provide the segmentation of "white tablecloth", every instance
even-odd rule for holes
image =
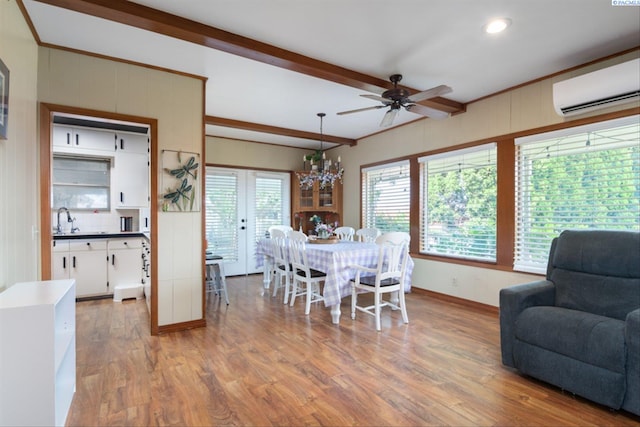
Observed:
[[[377,266],[379,251],[378,246],[373,243],[367,243],[346,241],[333,244],[316,244],[307,242],[306,247],[307,259],[310,267],[325,272],[327,276],[324,286],[323,293],[325,306],[339,305],[342,298],[351,294],[350,282],[355,276],[355,270],[350,266],[359,265],[370,267]],[[257,244],[257,257],[258,267],[265,265],[265,257],[267,260],[265,269],[270,265],[273,258],[269,239],[261,239]],[[405,285],[405,293],[411,290],[411,276],[414,264],[413,260],[408,258]]]

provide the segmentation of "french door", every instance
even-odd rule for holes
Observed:
[[[205,230],[208,250],[223,257],[226,275],[240,275],[260,272],[261,269],[256,268],[256,241],[265,235],[271,225],[290,224],[290,173],[211,167],[207,167],[205,184],[206,198],[206,225]]]

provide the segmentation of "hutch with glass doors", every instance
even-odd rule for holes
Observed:
[[[297,172],[293,174],[293,183],[292,187],[293,197],[293,227],[297,230],[301,229],[305,234],[315,234],[314,225],[310,218],[316,215],[321,219],[323,223],[332,224],[336,222],[342,226],[342,182],[336,180],[332,183],[329,182],[325,183],[319,180],[310,180],[304,179],[310,175],[309,171]]]

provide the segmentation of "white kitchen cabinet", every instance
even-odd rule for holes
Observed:
[[[141,276],[143,268],[142,249],[142,238],[137,237],[135,238],[127,238],[109,239],[108,244],[108,271],[109,287],[112,291],[117,286],[121,284],[141,284]]]
[[[93,296],[113,293],[113,288],[110,288],[107,276],[107,240],[54,240],[52,251],[52,279],[65,279],[72,278],[76,280],[76,291],[77,297]]]
[[[17,283],[0,294],[0,397],[0,426],[64,426],[74,393],[76,381],[75,310],[75,280]]]
[[[89,154],[98,152],[105,153],[114,153],[116,149],[116,133],[112,130],[75,127],[63,125],[53,125],[53,152],[59,152],[81,154]]]
[[[116,208],[144,208],[149,206],[149,184],[150,180],[149,165],[149,140],[147,136],[142,134],[117,133],[117,148],[112,172],[114,189],[113,198]]]
[[[139,231],[144,232],[149,232],[150,230],[150,210],[147,206],[147,208],[141,208],[139,211]]]
[[[146,134],[142,134],[122,132],[116,132],[116,151],[120,152],[129,153],[142,154],[149,155],[149,139]]]
[[[114,207],[118,208],[144,208],[149,206],[149,159],[147,154],[117,152],[112,173]]]

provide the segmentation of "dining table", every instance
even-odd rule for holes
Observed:
[[[320,243],[310,239],[305,246],[305,251],[309,267],[326,273],[326,278],[323,289],[323,299],[326,307],[331,307],[332,322],[338,325],[341,316],[340,305],[342,298],[352,294],[351,281],[355,276],[357,271],[354,266],[377,267],[379,255],[379,245],[374,243],[351,241],[337,241],[337,243]],[[270,286],[274,257],[270,238],[262,238],[257,241],[256,250],[257,267],[264,267],[263,274],[264,289],[268,290]],[[411,288],[411,279],[414,263],[410,256],[407,263],[404,285],[404,291],[409,292]]]

